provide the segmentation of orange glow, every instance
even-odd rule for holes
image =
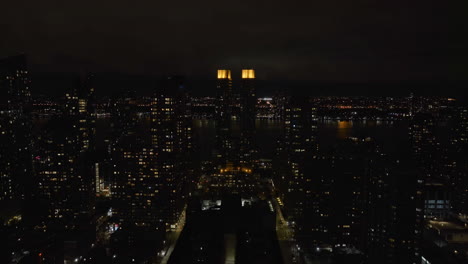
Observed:
[[[348,138],[351,134],[350,128],[352,128],[353,124],[351,121],[339,121],[338,124],[338,138],[343,139],[344,139]]]
[[[337,105],[336,108],[343,109],[352,109],[353,107],[354,106],[346,105]]]
[[[228,165],[226,168],[222,169],[220,169],[220,173],[232,173],[241,172],[248,173],[248,174],[252,173],[252,169],[245,167],[233,167]]]
[[[340,129],[347,128],[351,128],[353,126],[352,123],[353,122],[347,121],[339,121],[338,124],[338,128]]]
[[[227,70],[221,69],[217,71],[217,78],[220,79],[227,79],[231,80],[231,70]]]
[[[255,70],[251,69],[243,69],[242,72],[242,79],[255,79]]]

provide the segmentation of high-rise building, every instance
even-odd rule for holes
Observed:
[[[315,154],[316,155],[318,147],[316,138],[317,128],[317,122],[316,109],[307,98],[290,97],[285,107],[284,127],[285,131],[284,140],[281,140],[279,148],[278,157],[281,164],[282,172],[278,175],[277,186],[280,190],[280,197],[284,205],[285,212],[289,217],[291,222],[299,223],[296,227],[301,230],[305,221],[305,212],[310,211],[317,206],[316,192],[312,188],[314,188],[311,161]]]
[[[29,105],[31,97],[30,88],[31,82],[29,78],[29,73],[27,69],[27,61],[25,55],[19,55],[6,58],[0,60],[0,106],[3,111],[7,110],[18,112],[27,112],[29,109]]]
[[[468,215],[468,109],[465,107],[459,107],[456,111],[456,116],[454,120],[455,124],[451,138],[451,143],[449,155],[450,174],[449,185],[454,190],[452,196],[453,201],[452,202],[454,212],[466,216]]]
[[[216,166],[221,168],[226,166],[227,163],[237,163],[238,159],[236,153],[237,145],[233,135],[232,126],[233,106],[234,100],[231,71],[223,69],[217,71],[217,97],[215,109],[216,133],[215,153]]]
[[[82,151],[82,142],[80,138],[80,132],[74,119],[63,117],[49,121],[46,128],[41,133],[36,140],[34,154],[34,167],[36,175],[36,189],[35,194],[41,205],[41,212],[44,217],[39,220],[43,223],[40,225],[46,229],[60,228],[71,229],[77,229],[79,224],[90,223],[94,209],[94,192],[93,177],[88,172]]]
[[[236,102],[232,86],[231,70],[218,70],[216,111],[215,115],[216,125],[215,162],[215,170],[212,174],[210,180],[210,187],[213,193],[221,195],[227,193],[234,193],[244,196],[251,196],[255,191],[256,186],[255,181],[254,165],[256,149],[254,145],[255,130],[256,108],[257,100],[255,86],[255,71],[251,69],[247,70],[243,70],[239,96],[240,114],[235,115]],[[237,117],[240,118],[240,126],[236,127]]]
[[[88,152],[90,155],[94,149],[94,141],[96,130],[96,116],[94,104],[95,100],[94,96],[95,90],[93,83],[93,75],[88,75],[84,80],[80,79],[77,79],[71,92],[66,94],[64,105],[64,115],[75,121],[78,130],[80,134],[81,152]]]
[[[289,178],[303,183],[295,186],[291,191],[295,191],[296,195],[300,195],[296,203],[295,218],[298,232],[297,237],[318,247],[322,245],[328,245],[333,248],[362,249],[363,235],[363,228],[364,203],[365,178],[368,160],[375,155],[374,142],[369,138],[353,138],[340,143],[337,147],[326,151],[316,152],[304,157],[302,162],[298,162],[299,172],[304,171],[303,179],[297,177]],[[286,194],[285,199],[285,206],[289,205]],[[294,152],[290,156],[298,156]]]
[[[240,149],[240,163],[242,166],[253,167],[253,163],[258,157],[254,154],[258,151],[255,145],[255,130],[256,110],[257,98],[255,81],[255,71],[252,69],[243,69],[242,72],[240,99],[241,112],[240,117],[241,122]]]
[[[111,195],[113,202],[113,216],[121,227],[128,232],[129,245],[133,247],[139,247],[143,241],[147,241],[151,236],[155,247],[163,245],[154,243],[162,243],[166,232],[178,228],[188,196],[188,185],[193,176],[191,163],[192,145],[192,122],[190,112],[190,104],[183,77],[174,76],[164,79],[155,91],[151,101],[149,137],[141,137],[137,130],[140,126],[136,123],[145,122],[137,117],[134,99],[129,99],[120,103],[121,109],[128,109],[128,111],[116,111],[115,114],[124,118],[121,124],[122,133],[111,147],[112,180]]]
[[[123,97],[115,100],[112,115],[112,123],[113,129],[112,142],[110,146],[110,162],[111,177],[110,194],[112,202],[112,215],[116,225],[127,234],[128,240],[122,242],[126,247],[137,248],[149,243],[157,248],[162,241],[165,233],[164,205],[164,179],[159,174],[157,163],[157,153],[152,147],[150,138],[142,137],[138,132],[140,122],[144,122],[138,116],[136,99],[132,91],[125,91]]]
[[[95,113],[92,103],[92,95],[94,88],[89,87],[87,82],[77,82],[72,91],[66,94],[63,112],[60,118],[54,118],[48,122],[35,141],[34,158],[34,167],[36,175],[36,190],[35,194],[42,204],[45,216],[42,220],[43,228],[57,227],[74,230],[81,228],[91,223],[94,211],[95,189],[95,177],[94,146],[95,126]]]
[[[424,187],[424,215],[425,219],[436,219],[443,220],[448,219],[451,214],[451,204],[452,196],[447,187],[448,186],[441,183],[426,183]]]
[[[156,91],[151,104],[151,144],[154,149],[156,157],[157,170],[159,175],[164,181],[162,189],[165,193],[163,205],[164,207],[164,218],[167,230],[175,228],[186,203],[188,183],[192,181],[191,157],[193,148],[192,143],[192,121],[190,113],[190,104],[187,90],[184,78],[177,76],[172,76],[163,81],[160,88]]]
[[[30,95],[30,81],[26,63],[26,57],[21,55],[0,60],[0,143],[2,147],[0,149],[0,200],[24,199],[24,195],[31,193],[25,189],[32,178],[31,139]]]
[[[121,97],[111,99],[111,108],[110,110],[111,114],[112,140],[116,140],[124,134],[135,133],[138,122],[138,115],[137,117],[138,108],[135,91],[131,89],[127,89],[121,92]]]
[[[413,165],[408,162],[400,161],[391,161],[385,158],[373,160],[370,166],[366,191],[366,224],[367,228],[366,235],[366,255],[369,263],[421,263],[421,243],[423,227],[423,193],[424,183],[422,175]]]
[[[409,128],[409,133],[413,158],[417,165],[423,172],[426,178],[430,178],[434,179],[438,177],[440,169],[439,165],[441,160],[440,153],[441,155],[441,146],[435,135],[436,121],[434,117],[430,114],[421,112],[414,115]],[[437,160],[439,162],[433,162]]]
[[[164,194],[164,183],[165,179],[160,175],[156,165],[157,159],[156,152],[146,143],[133,133],[128,135],[124,135],[112,146],[113,179],[111,189],[111,197],[115,201],[112,209],[113,215],[121,226],[126,229],[130,230],[134,228],[141,229],[146,232],[165,233],[165,223],[163,215],[164,201],[162,197]]]

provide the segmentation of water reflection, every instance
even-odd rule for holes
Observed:
[[[353,126],[353,121],[338,121],[337,126],[337,138],[341,139],[345,139],[351,136],[351,134]]]
[[[318,135],[317,139],[321,149],[326,149],[349,137],[372,137],[389,152],[397,152],[406,151],[408,143],[408,125],[406,121],[391,122],[376,120],[349,121],[327,120],[318,121]],[[277,141],[283,139],[284,127],[283,122],[278,120],[256,120],[256,144],[259,149],[261,157],[266,158],[273,158],[276,149]],[[210,159],[215,142],[216,132],[216,124],[214,120],[201,119],[197,119],[193,121],[195,144],[199,152],[198,155],[203,159]],[[99,152],[105,152],[111,138],[113,128],[110,124],[110,119],[97,119],[97,145]],[[149,129],[150,123],[149,118],[143,118],[138,132],[142,138],[150,140]],[[240,124],[239,120],[232,120],[232,126],[235,136],[239,136],[240,128]],[[35,129],[40,130],[46,123],[47,119],[37,119]]]

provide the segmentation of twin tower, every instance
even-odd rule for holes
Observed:
[[[227,79],[231,80],[231,70],[223,69],[219,69],[217,72],[217,78],[220,79]],[[255,79],[255,70],[253,69],[243,69],[242,72],[242,79]]]
[[[231,163],[243,166],[248,165],[250,168],[255,159],[253,154],[257,151],[254,143],[256,108],[257,97],[256,95],[255,70],[251,69],[243,69],[239,88],[238,92],[234,93],[232,87],[232,79],[231,70],[223,69],[217,70],[217,99],[215,119],[217,120],[217,151],[218,149],[217,157],[222,161],[219,163]],[[232,128],[232,122],[233,116],[240,120],[240,137],[234,135]]]

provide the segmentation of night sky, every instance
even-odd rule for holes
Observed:
[[[369,0],[273,1],[224,1],[220,0],[188,1],[138,1],[108,0],[54,1],[50,0],[32,1],[3,1],[0,5],[0,57],[18,53],[26,53],[29,57],[31,69],[40,72],[60,71],[65,72],[93,71],[102,72],[118,72],[134,74],[169,74],[176,73],[199,78],[212,78],[216,68],[229,68],[236,70],[246,67],[257,68],[259,79],[270,80],[307,80],[345,82],[404,81],[455,81],[467,79],[465,63],[467,56],[463,52],[466,46],[466,28],[462,28],[462,16],[448,16],[448,1]]]

